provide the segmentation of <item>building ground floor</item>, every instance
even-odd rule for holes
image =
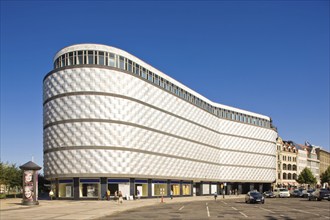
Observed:
[[[55,197],[59,199],[72,199],[76,200],[81,199],[105,199],[108,191],[110,191],[110,198],[114,198],[118,195],[120,191],[125,199],[134,199],[138,197],[142,198],[167,197],[173,195],[174,197],[185,196],[194,196],[211,195],[216,193],[219,195],[244,194],[251,190],[257,190],[261,192],[271,190],[271,183],[243,182],[219,182],[205,181],[195,182],[191,180],[150,179],[122,178],[109,178],[105,177],[97,178],[62,178],[51,180],[51,189],[53,192]]]

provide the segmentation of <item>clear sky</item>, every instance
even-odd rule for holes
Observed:
[[[117,47],[130,53],[141,59],[209,99],[215,102],[270,116],[281,137],[302,144],[306,141],[329,150],[329,1],[146,1],[1,1],[1,161],[13,163],[20,165],[34,158],[34,162],[43,166],[42,84],[43,78],[52,68],[52,61],[56,52],[66,46],[82,43],[98,43]]]

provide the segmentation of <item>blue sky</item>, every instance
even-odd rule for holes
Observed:
[[[114,46],[129,52],[211,100],[219,103],[270,116],[277,127],[280,135],[284,140],[291,140],[302,144],[307,140],[312,144],[322,146],[329,151],[329,1],[165,1],[5,1],[1,0],[1,161],[13,163],[20,165],[30,160],[33,155],[35,163],[43,166],[42,127],[42,79],[52,68],[52,59],[56,52],[66,46],[81,43],[96,43]]]

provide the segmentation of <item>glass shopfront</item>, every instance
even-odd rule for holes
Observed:
[[[183,182],[182,187],[182,195],[191,195],[191,183],[187,183]]]
[[[135,196],[148,197],[148,184],[147,180],[135,180],[135,192],[134,190]]]
[[[63,180],[59,180],[59,198],[72,198],[73,196],[73,179],[61,179]]]
[[[117,191],[117,195],[119,194],[119,190],[122,194],[124,198],[125,197],[130,196],[130,186],[129,179],[108,179],[108,189],[110,192],[110,196],[115,196],[115,195]]]
[[[171,190],[173,191],[173,195],[180,195],[180,183],[178,182],[171,182]]]
[[[206,195],[210,194],[210,184],[206,183],[203,183],[203,194]]]
[[[210,191],[211,194],[218,193],[217,190],[217,184],[211,184],[211,193]]]
[[[162,196],[160,195],[166,196],[168,195],[167,184],[167,182],[165,181],[160,181],[154,180],[152,183],[152,196]]]
[[[100,194],[100,179],[80,179],[79,182],[79,194],[81,198],[98,198]]]

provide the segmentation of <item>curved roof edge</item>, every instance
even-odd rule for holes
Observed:
[[[82,43],[80,44],[76,44],[65,47],[60,50],[56,53],[54,57],[53,62],[61,55],[72,51],[81,50],[98,50],[111,52],[125,57],[135,62],[160,76],[176,85],[190,93],[202,100],[216,107],[225,109],[256,117],[262,118],[269,121],[271,120],[270,117],[260,114],[248,111],[214,102],[201,95],[183,84],[167,75],[161,71],[155,68],[146,62],[127,52],[118,48],[102,44],[86,43]]]

